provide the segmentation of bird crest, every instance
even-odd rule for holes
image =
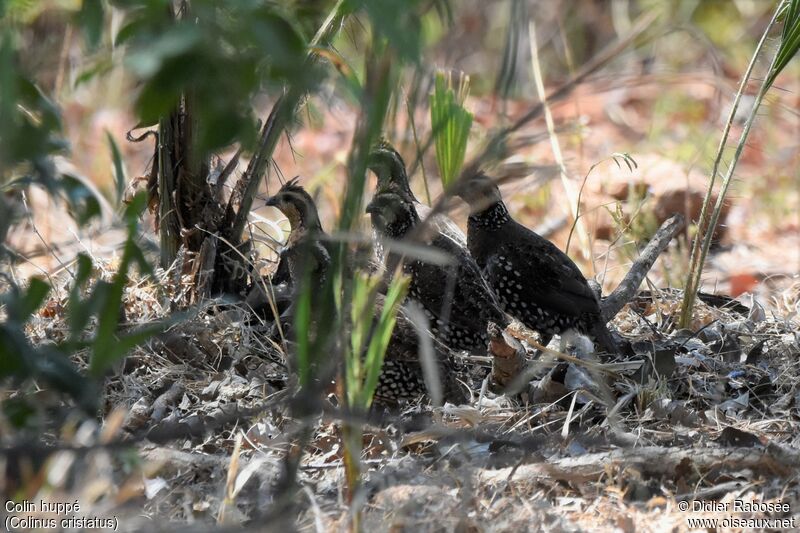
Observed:
[[[378,179],[378,183],[377,187],[378,191],[392,190],[403,194],[410,197],[413,202],[417,200],[410,188],[405,162],[397,150],[382,136],[372,148],[368,157],[368,168],[374,172]]]
[[[268,200],[266,205],[276,207],[282,211],[288,218],[293,228],[298,227],[305,227],[309,229],[321,229],[318,212],[314,201],[310,194],[299,184],[299,177],[296,177],[284,183],[277,193]]]
[[[303,196],[308,194],[303,187],[299,183],[299,176],[295,176],[295,177],[286,182],[282,186],[279,190],[278,194],[285,194],[294,193]]]

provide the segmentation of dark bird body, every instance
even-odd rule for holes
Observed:
[[[617,350],[602,317],[598,300],[581,272],[572,260],[552,243],[514,220],[503,202],[497,185],[485,175],[480,174],[470,179],[459,194],[472,207],[468,222],[468,247],[472,256],[480,267],[488,283],[494,290],[504,310],[530,328],[542,334],[544,345],[555,335],[574,329],[595,339],[604,350],[613,353]]]
[[[491,290],[483,278],[478,266],[465,249],[461,248],[448,237],[435,233],[428,244],[452,259],[452,264],[444,265],[408,257],[403,262],[403,270],[410,278],[409,297],[421,305],[429,321],[431,330],[439,340],[454,349],[485,353],[488,342],[487,327],[489,321],[505,326],[508,322]],[[374,228],[382,235],[395,240],[403,240],[421,222],[410,196],[392,192],[379,192],[368,207]]]
[[[322,228],[314,201],[306,191],[293,180],[284,185],[277,194],[268,200],[267,205],[278,207],[290,221],[291,230],[287,244],[281,256],[286,265],[289,281],[294,288],[295,300],[308,282],[311,292],[311,318],[320,318],[319,309],[324,305],[332,305],[332,302],[322,302],[319,298],[330,296],[329,291],[321,290],[325,287],[331,264],[331,253],[327,246],[326,235]],[[399,313],[384,359],[384,363],[373,402],[374,405],[395,408],[403,403],[417,399],[427,393],[422,368],[418,357],[420,338],[413,325],[403,313]],[[461,402],[465,398],[454,376],[447,350],[438,349],[435,353],[442,381],[443,398],[452,402]],[[376,317],[380,315],[384,301],[382,295],[378,295],[375,308]],[[281,319],[290,318],[293,311],[293,304]]]

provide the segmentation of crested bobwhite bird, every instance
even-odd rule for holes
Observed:
[[[480,172],[465,181],[458,189],[458,195],[471,206],[468,221],[468,249],[498,297],[503,309],[531,329],[542,334],[542,344],[546,345],[553,336],[573,329],[594,338],[604,351],[616,353],[616,346],[602,316],[598,300],[581,272],[572,260],[552,243],[514,220],[508,212],[496,183],[484,173]]]
[[[418,302],[425,312],[434,336],[453,349],[484,353],[488,343],[487,326],[490,321],[505,326],[509,321],[482,275],[478,266],[465,249],[460,248],[449,238],[435,232],[426,244],[443,252],[452,260],[452,264],[444,265],[408,257],[403,261],[403,272],[410,276],[409,298]],[[367,209],[371,216],[372,224],[378,233],[395,240],[402,240],[421,222],[413,202],[413,197],[402,192],[384,191],[376,194]],[[389,257],[396,257],[399,253],[389,253]]]
[[[330,242],[325,237],[314,200],[295,178],[284,184],[278,192],[267,200],[266,205],[278,208],[288,220],[290,225],[290,233],[286,244],[280,255],[279,272],[284,272],[296,285],[308,274],[315,284],[321,286],[325,281],[331,260]]]
[[[267,201],[267,205],[276,207],[289,219],[291,231],[281,259],[286,261],[290,282],[294,285],[296,298],[305,278],[309,282],[312,292],[311,317],[318,317],[313,308],[320,303],[315,299],[328,292],[320,291],[328,276],[331,263],[330,243],[321,225],[317,209],[313,199],[295,180],[286,183],[273,197]],[[418,398],[427,393],[422,367],[418,356],[420,339],[419,334],[406,316],[401,311],[398,315],[387,349],[373,404],[382,407],[394,408],[404,403]],[[448,350],[434,341],[434,349],[439,371],[444,399],[458,404],[464,400],[464,395],[456,379]],[[378,295],[375,307],[376,317],[381,314],[384,296]],[[282,315],[282,321],[291,315],[291,310]]]
[[[422,219],[428,218],[431,208],[419,202],[411,190],[404,160],[388,141],[382,139],[372,149],[368,158],[368,167],[377,177],[376,193],[386,191],[393,191],[411,199],[418,216]],[[466,237],[458,225],[445,215],[437,214],[432,218],[431,223],[436,232],[450,239],[462,249],[466,249]]]

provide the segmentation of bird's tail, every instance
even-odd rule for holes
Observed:
[[[614,339],[610,331],[606,325],[602,320],[598,320],[594,325],[590,333],[594,338],[595,341],[603,351],[612,354],[618,354],[618,348]]]

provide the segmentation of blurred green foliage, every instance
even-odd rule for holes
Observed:
[[[43,407],[25,393],[44,386],[68,396],[85,412],[92,414],[100,404],[99,380],[109,368],[132,348],[163,328],[163,323],[132,331],[124,331],[123,293],[133,266],[143,273],[150,272],[150,267],[137,243],[138,220],[145,208],[145,197],[140,193],[123,210],[123,220],[127,233],[119,268],[109,281],[99,279],[89,255],[80,254],[68,291],[69,295],[66,312],[69,330],[64,339],[33,344],[27,336],[26,331],[40,307],[47,302],[53,288],[50,281],[34,277],[21,287],[16,279],[0,272],[3,291],[0,295],[0,381],[11,384],[20,392],[4,400],[1,408],[13,424],[23,426],[30,423],[30,416]],[[21,46],[20,27],[41,3],[34,2],[8,2],[0,4],[0,12],[8,14],[0,26],[0,190],[0,264],[10,264],[18,258],[7,246],[7,234],[21,217],[20,198],[30,187],[42,187],[51,196],[64,202],[79,226],[86,226],[101,214],[101,200],[82,180],[58,170],[52,156],[69,153],[63,136],[60,109],[37,86],[20,61]],[[84,27],[89,45],[97,45],[101,36],[103,13],[96,11],[101,2],[84,2],[81,10],[74,14]],[[117,170],[117,199],[121,199],[124,184],[119,150],[112,144]],[[89,375],[80,372],[72,357],[84,353],[89,355]]]
[[[150,267],[136,243],[138,219],[145,207],[145,196],[139,193],[124,211],[128,231],[119,268],[109,281],[98,279],[91,259],[83,253],[78,256],[77,267],[69,292],[66,312],[69,331],[63,341],[32,345],[25,334],[25,327],[35,312],[43,305],[51,291],[51,286],[42,279],[32,278],[25,289],[12,284],[8,291],[0,295],[0,300],[6,309],[6,318],[0,325],[0,379],[10,379],[19,386],[26,380],[39,380],[72,397],[80,407],[90,414],[98,407],[99,393],[97,378],[101,378],[106,370],[134,347],[165,328],[162,323],[154,323],[130,332],[122,332],[122,298],[132,266],[136,265],[141,272],[150,272]],[[90,378],[79,372],[71,360],[72,354],[88,352]],[[18,397],[15,406],[25,399]]]
[[[125,23],[115,38],[115,46],[126,48],[125,65],[142,85],[136,99],[136,110],[143,124],[153,124],[177,107],[183,94],[202,104],[196,107],[198,126],[197,147],[204,153],[229,144],[236,140],[250,147],[255,139],[256,123],[251,102],[257,91],[268,89],[279,90],[284,84],[309,85],[322,77],[320,72],[304,64],[308,38],[299,22],[302,11],[272,3],[249,1],[226,1],[198,0],[191,2],[191,15],[185,18],[182,12],[172,13],[172,2],[165,0],[117,0],[112,3],[126,11]]]
[[[57,108],[18,67],[16,54],[19,43],[13,29],[1,28],[0,33],[0,184],[5,189],[13,179],[21,176],[12,173],[19,165],[24,165],[23,174],[28,180],[35,179],[47,186],[54,186],[52,170],[48,157],[65,149],[66,144],[61,135],[61,119]]]
[[[380,278],[357,275],[355,279],[351,308],[351,328],[349,349],[345,352],[345,368],[346,398],[349,408],[357,412],[366,412],[370,407],[378,384],[385,353],[396,322],[396,315],[408,289],[408,279],[400,277],[393,279],[386,292],[386,297],[380,309],[380,314],[376,316],[376,305],[380,284]]]

